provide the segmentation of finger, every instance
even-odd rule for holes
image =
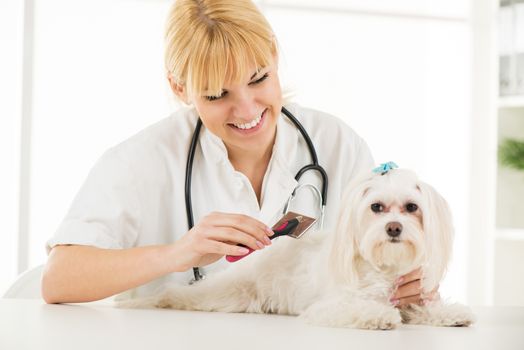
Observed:
[[[403,284],[408,283],[415,280],[419,280],[422,276],[422,272],[421,268],[419,268],[407,274],[400,277],[397,281],[398,283]]]
[[[408,297],[397,299],[396,300],[392,302],[396,307],[404,307],[413,304],[422,305],[420,306],[424,305],[424,300],[419,296],[421,295],[414,295]]]
[[[437,286],[437,288],[428,293],[422,293],[421,296],[423,300],[432,301],[440,300],[440,294],[438,291]]]
[[[246,223],[250,225],[258,228],[264,231],[266,228],[270,230],[270,228],[262,222],[250,216],[242,214],[226,213],[218,212],[214,212],[208,215],[214,219],[224,223],[229,226],[230,226],[236,223]]]
[[[406,306],[412,304],[425,305],[429,302],[436,301],[440,300],[440,294],[437,289],[438,287],[429,293],[425,294],[420,294],[410,295],[405,297],[399,298],[393,298],[389,301],[397,307]]]
[[[214,226],[227,227],[231,227],[248,234],[254,237],[259,241],[268,245],[272,244],[268,237],[272,235],[273,231],[263,223],[249,216],[241,214],[218,213],[214,213],[212,217],[213,221],[212,223]]]
[[[393,299],[399,299],[407,297],[416,295],[420,295],[421,291],[421,284],[420,280],[416,280],[399,286],[393,296]]]
[[[216,254],[223,255],[240,256],[249,253],[249,251],[247,248],[212,240],[208,240],[205,245],[205,254]]]
[[[433,298],[438,295],[440,294],[438,292],[439,286],[438,284],[434,289],[429,292],[426,292],[423,290],[422,283],[420,287],[422,298],[424,299]]]
[[[254,237],[243,232],[230,227],[215,227],[211,228],[209,234],[206,236],[210,239],[222,242],[229,242],[234,245],[241,244],[254,250],[264,249],[265,245]]]
[[[439,285],[438,285],[430,292],[433,293],[440,294],[438,293],[439,291]]]
[[[439,301],[441,298],[440,294],[437,290],[430,298],[429,300],[432,301]]]

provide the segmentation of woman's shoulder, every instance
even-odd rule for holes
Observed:
[[[337,143],[334,141],[349,142],[361,142],[361,137],[342,119],[333,115],[313,108],[305,107],[295,103],[292,103],[285,106],[301,123],[306,129],[311,136],[311,138],[320,138],[324,139],[328,136],[333,143]]]
[[[112,158],[117,157],[121,160],[127,163],[134,163],[139,166],[142,163],[168,158],[170,159],[185,158],[189,139],[195,127],[197,119],[196,111],[193,108],[185,107],[174,112],[170,115],[150,125],[123,141],[110,148],[104,155],[105,158]]]
[[[133,143],[146,144],[150,143],[155,144],[168,142],[169,143],[187,139],[194,129],[197,121],[197,115],[195,109],[190,107],[184,107],[174,112],[167,117],[160,120],[153,124],[148,126],[126,140],[121,144],[124,145],[128,143],[133,144]]]

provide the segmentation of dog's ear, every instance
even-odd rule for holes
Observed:
[[[422,268],[423,276],[422,285],[424,292],[428,292],[434,289],[440,282],[444,275],[451,256],[453,240],[453,228],[451,212],[447,203],[443,197],[431,186],[419,181],[418,186],[426,203],[424,204],[423,213],[423,221],[425,248],[425,260]]]
[[[342,197],[340,208],[335,231],[331,241],[329,263],[330,273],[332,273],[333,279],[336,283],[355,285],[358,281],[358,275],[355,263],[355,258],[357,255],[357,247],[355,242],[357,225],[355,213],[358,209],[360,201],[366,188],[361,184],[357,184],[353,183],[347,188]]]

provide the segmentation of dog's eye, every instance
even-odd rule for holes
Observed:
[[[411,213],[412,213],[418,210],[418,206],[414,203],[407,203],[405,207],[408,212]]]
[[[382,212],[384,209],[383,205],[379,203],[375,203],[371,204],[371,210],[376,213]]]

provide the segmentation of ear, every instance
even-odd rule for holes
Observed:
[[[188,105],[190,104],[189,98],[188,97],[187,90],[184,85],[178,82],[172,74],[172,73],[168,72],[167,76],[171,89],[176,96],[184,103]]]
[[[419,183],[418,186],[426,202],[423,209],[423,223],[425,243],[425,260],[422,269],[423,278],[422,285],[424,292],[429,292],[435,288],[440,282],[444,275],[451,256],[453,237],[453,228],[451,212],[447,203],[443,197],[437,193],[435,189],[429,185],[424,183]]]
[[[358,255],[356,241],[356,235],[358,227],[356,219],[356,212],[362,199],[364,193],[367,187],[360,181],[349,185],[342,197],[340,208],[335,231],[332,238],[328,265],[332,274],[335,283],[354,285],[358,283],[358,274],[356,266],[356,259]]]

